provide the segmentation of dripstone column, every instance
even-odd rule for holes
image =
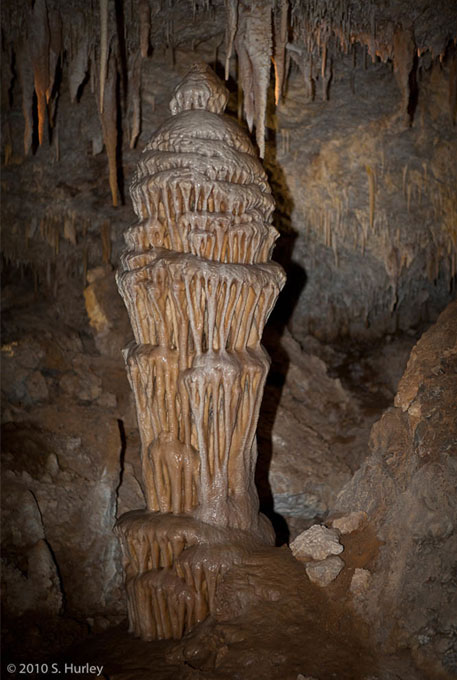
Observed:
[[[129,313],[135,340],[124,352],[129,379],[134,393],[141,440],[142,470],[147,509],[125,513],[115,525],[123,550],[130,630],[144,639],[179,638],[212,611],[218,579],[232,563],[243,560],[256,545],[274,542],[269,520],[259,514],[254,475],[257,454],[255,433],[269,360],[260,343],[263,328],[286,277],[280,266],[270,260],[277,233],[271,223],[274,204],[265,173],[246,134],[233,120],[223,115],[228,95],[224,87],[208,66],[195,65],[177,88],[170,103],[172,116],[159,128],[145,148],[130,190],[138,222],[127,230],[117,283]]]

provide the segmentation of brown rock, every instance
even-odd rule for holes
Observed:
[[[416,345],[404,377],[401,382],[395,408],[389,410],[373,428],[370,445],[372,452],[353,479],[342,491],[335,506],[337,511],[365,511],[375,527],[382,545],[368,589],[360,606],[360,613],[374,622],[373,631],[381,643],[393,651],[397,644],[408,644],[414,651],[418,664],[439,676],[455,670],[452,630],[455,622],[455,588],[452,575],[456,565],[457,545],[457,465],[457,422],[456,415],[457,393],[457,303],[452,303]],[[412,399],[417,408],[411,413]]]
[[[267,386],[259,424],[259,451],[261,467],[263,451],[272,450],[268,479],[274,501],[275,512],[287,517],[309,519],[324,517],[341,488],[351,478],[351,468],[356,469],[364,452],[366,433],[360,426],[360,413],[359,406],[340,381],[329,376],[327,364],[316,355],[302,351],[299,344],[286,332],[281,340],[281,351],[287,358],[283,370],[287,370],[285,383],[280,392],[273,386]],[[340,437],[340,420],[344,420],[350,447]],[[277,370],[274,362],[272,371]]]
[[[343,551],[344,547],[339,541],[339,535],[337,531],[320,525],[314,525],[296,537],[294,541],[290,544],[290,548],[293,554],[297,559],[306,560],[316,560],[321,561],[331,555],[337,555]]]
[[[404,411],[410,409],[424,380],[443,374],[442,362],[447,359],[452,360],[457,352],[457,336],[455,318],[456,314],[457,302],[450,304],[440,316],[439,323],[433,326],[421,339],[420,343],[413,348],[407,367],[398,387],[398,391],[395,397],[395,406],[400,408]],[[419,403],[416,408],[420,408]]]
[[[131,332],[127,314],[117,289],[112,268],[108,266],[100,267],[88,272],[88,285],[84,290],[84,297],[86,309],[90,324],[94,330],[97,349],[103,354],[115,358],[120,358],[122,349],[128,342],[131,337]]]
[[[326,586],[333,582],[345,566],[343,560],[336,556],[332,556],[321,561],[309,562],[305,565],[306,572],[311,581],[322,587]]]

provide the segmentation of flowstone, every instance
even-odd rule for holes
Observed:
[[[256,546],[273,543],[274,535],[268,520],[259,513],[254,477],[257,454],[255,433],[269,360],[260,343],[263,328],[286,278],[282,269],[270,259],[277,233],[271,223],[274,203],[264,171],[245,132],[223,113],[229,94],[208,66],[195,65],[177,88],[170,103],[171,115],[147,144],[130,191],[138,223],[128,229],[117,282],[129,314],[136,340],[123,351],[135,400],[141,440],[142,471],[148,509],[125,513],[115,526],[123,551],[130,630],[144,639],[179,638],[213,610],[217,579],[230,565],[241,561]]]

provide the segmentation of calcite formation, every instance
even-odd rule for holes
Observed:
[[[269,360],[260,343],[263,327],[285,280],[281,267],[270,260],[277,232],[271,223],[274,204],[264,171],[245,132],[224,114],[228,93],[208,67],[196,65],[177,88],[170,104],[172,114],[147,144],[130,191],[139,222],[126,231],[126,246],[117,280],[131,319],[135,340],[124,352],[130,382],[135,396],[141,441],[142,469],[148,509],[126,513],[116,525],[124,556],[130,630],[144,639],[180,637],[213,610],[216,581],[228,566],[243,559],[252,547],[273,540],[272,528],[259,511],[254,475],[257,454],[255,432]]]

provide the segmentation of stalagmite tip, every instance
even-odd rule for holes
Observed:
[[[172,116],[187,110],[203,109],[215,113],[222,113],[225,109],[229,95],[227,89],[208,65],[203,63],[195,63],[185,77],[178,85],[175,90],[169,106]]]

